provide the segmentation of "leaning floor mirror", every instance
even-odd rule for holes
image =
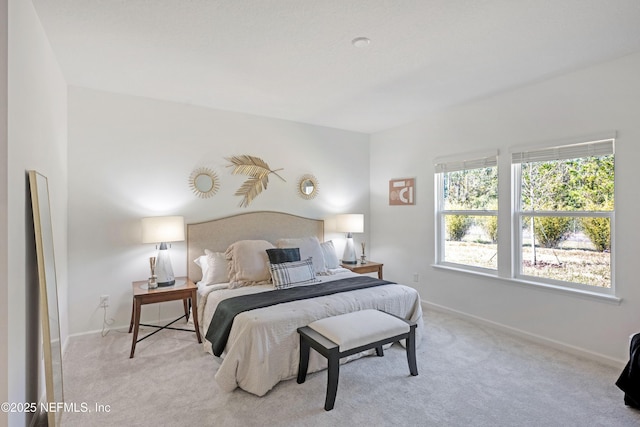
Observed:
[[[29,171],[29,179],[32,205],[38,275],[40,294],[40,309],[46,389],[47,402],[50,404],[63,402],[63,388],[61,342],[59,320],[57,286],[52,226],[47,178],[36,171]],[[48,426],[54,426],[59,425],[62,411],[48,411]]]

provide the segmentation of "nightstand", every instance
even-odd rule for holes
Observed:
[[[132,283],[133,293],[133,302],[129,333],[134,332],[133,337],[130,358],[134,358],[135,348],[137,343],[164,329],[181,330],[181,331],[194,332],[193,330],[170,327],[172,324],[183,318],[189,319],[189,306],[191,306],[195,331],[199,343],[202,342],[198,323],[197,304],[197,286],[192,281],[185,277],[175,277],[176,284],[172,286],[160,287],[153,289],[148,289],[147,285],[147,281],[136,281]],[[177,319],[164,326],[146,324],[141,325],[158,329],[138,340],[138,334],[140,323],[140,314],[142,305],[169,301],[182,300],[185,314]]]
[[[383,279],[383,264],[371,261],[367,261],[364,265],[359,262],[357,264],[339,264],[344,268],[348,269],[356,273],[361,274],[368,273],[377,272],[379,279]]]

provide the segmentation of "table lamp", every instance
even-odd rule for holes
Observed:
[[[169,253],[167,243],[179,241],[184,241],[185,237],[184,228],[184,218],[181,216],[167,216],[163,217],[152,217],[142,218],[142,243],[155,243],[159,249],[155,265],[155,273],[157,277],[157,283],[159,287],[175,285],[175,281]]]
[[[343,214],[336,217],[336,231],[347,233],[346,240],[347,238],[344,252],[342,262],[346,264],[357,264],[357,260],[353,238],[352,233],[362,233],[364,230],[364,214]]]

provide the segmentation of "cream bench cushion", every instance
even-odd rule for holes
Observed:
[[[409,324],[402,320],[377,310],[369,309],[321,319],[311,323],[307,326],[339,345],[339,351],[342,352],[390,337],[409,332],[410,328]]]

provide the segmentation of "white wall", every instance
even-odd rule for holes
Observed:
[[[131,312],[131,281],[148,278],[148,257],[156,254],[155,246],[140,244],[140,217],[173,214],[185,216],[186,222],[196,222],[248,211],[282,211],[315,218],[329,218],[336,213],[355,212],[369,214],[369,178],[368,135],[180,104],[70,87],[69,100],[69,313],[71,334],[102,329],[103,312],[98,307],[100,294],[109,294],[111,301],[108,316],[115,319],[114,327],[128,326]],[[233,195],[245,178],[231,175],[224,157],[247,153],[262,158],[287,181],[270,176],[268,189],[258,196],[248,208],[239,208],[240,197]],[[188,176],[198,166],[207,166],[214,169],[220,177],[221,187],[216,195],[208,199],[198,199],[188,187]],[[180,312],[181,303],[168,303],[144,306],[141,317],[148,322],[169,318]],[[314,174],[319,181],[319,197],[304,201],[296,192],[297,178],[308,173]],[[186,275],[186,243],[174,243],[171,250],[175,275]],[[338,246],[343,245],[343,236],[327,234]],[[366,239],[366,233],[356,239]]]
[[[39,389],[43,375],[41,369],[37,273],[35,269],[33,230],[26,171],[33,168],[48,177],[59,291],[61,330],[63,343],[67,336],[66,296],[67,286],[67,86],[31,2],[19,0],[9,0],[8,15],[8,175],[8,240],[9,244],[8,265],[8,344],[9,402],[37,402],[45,391]],[[9,425],[26,425],[31,414],[13,413],[9,415]]]
[[[637,170],[640,163],[640,122],[637,115],[640,110],[640,53],[454,108],[402,127],[373,135],[371,139],[371,196],[373,259],[385,261],[386,277],[415,285],[425,301],[587,352],[617,364],[627,360],[629,334],[640,331],[640,289],[637,278],[637,257],[640,234],[637,219],[640,202],[637,191]],[[435,258],[433,161],[436,156],[490,149],[500,149],[502,164],[508,164],[508,148],[517,145],[576,137],[609,130],[617,130],[616,153],[616,196],[615,271],[617,294],[624,301],[619,305],[565,293],[518,285],[513,282],[436,269],[431,266]],[[417,205],[412,207],[387,206],[387,188],[389,178],[417,176]],[[509,197],[509,177],[501,176],[500,197]],[[420,274],[419,284],[411,282],[414,271]],[[500,224],[509,226],[508,218]]]

